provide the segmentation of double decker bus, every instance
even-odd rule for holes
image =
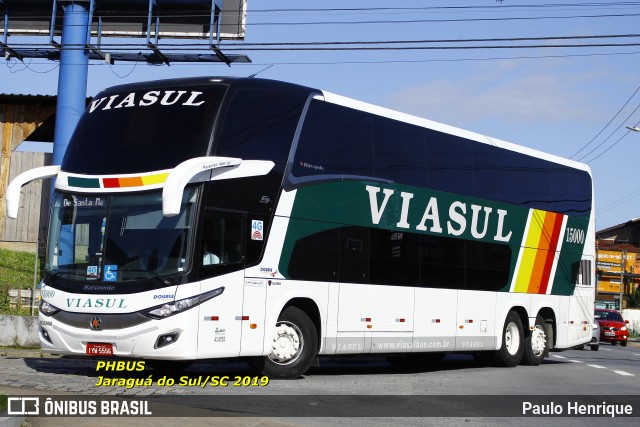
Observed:
[[[34,179],[55,177],[39,322],[42,350],[64,354],[109,355],[145,359],[151,366],[214,358],[245,357],[257,371],[275,378],[299,377],[313,365],[319,355],[386,354],[393,363],[433,363],[449,352],[465,352],[496,365],[540,364],[551,348],[567,348],[589,342],[593,322],[595,233],[591,175],[586,165],[456,128],[342,97],[328,92],[281,82],[249,78],[188,78],[117,86],[99,93],[88,106],[75,131],[61,165],[35,169],[18,176],[7,189],[8,216],[16,217],[21,186]]]

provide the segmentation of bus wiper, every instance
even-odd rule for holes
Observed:
[[[163,285],[171,285],[171,281],[167,279],[163,279],[159,274],[152,270],[140,269],[122,269],[121,272],[130,272],[147,273],[154,277],[156,279]],[[142,277],[134,277],[134,279],[139,279]]]

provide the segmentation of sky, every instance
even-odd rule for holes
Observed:
[[[434,1],[325,0],[321,2],[286,0],[248,0],[245,41],[223,41],[222,52],[248,54],[252,64],[179,64],[157,66],[123,61],[112,65],[99,61],[90,61],[87,96],[94,96],[105,87],[141,81],[192,76],[248,76],[258,72],[258,77],[288,81],[423,117],[588,164],[594,177],[597,231],[640,216],[640,133],[626,129],[640,123],[640,45],[640,1],[615,2],[504,0]],[[58,78],[58,63],[42,59],[0,59],[0,93],[56,95]],[[392,41],[404,43],[333,44],[297,46],[334,48],[330,50],[298,50],[286,45],[284,50],[255,50],[254,43],[385,42]],[[46,42],[46,38],[11,36],[7,44]],[[122,42],[138,44],[142,41],[127,39]],[[161,49],[164,43],[176,43],[172,40],[160,40]]]

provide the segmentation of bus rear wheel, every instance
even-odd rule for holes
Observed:
[[[318,343],[316,328],[307,314],[297,307],[289,306],[282,312],[273,332],[271,353],[264,357],[253,358],[250,362],[252,368],[271,378],[290,379],[298,378],[310,368],[314,361],[317,353]]]
[[[524,353],[523,362],[528,365],[535,366],[539,366],[548,352],[547,349],[547,342],[545,330],[546,323],[542,317],[539,314],[536,318],[534,327],[525,339],[524,348]]]
[[[522,359],[524,347],[524,336],[522,322],[518,314],[514,311],[510,311],[507,316],[505,322],[502,332],[502,343],[501,348],[494,353],[492,359],[495,366],[514,367],[518,365]]]

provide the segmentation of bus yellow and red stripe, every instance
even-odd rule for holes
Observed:
[[[556,252],[559,248],[561,238],[566,222],[566,215],[531,208],[529,215],[516,270],[511,289],[514,292],[545,294],[551,290],[551,275],[557,261]]]
[[[126,188],[143,187],[164,184],[170,172],[162,172],[143,175],[137,175],[98,177],[88,177],[67,175],[67,184],[72,187],[87,189],[107,189]]]

